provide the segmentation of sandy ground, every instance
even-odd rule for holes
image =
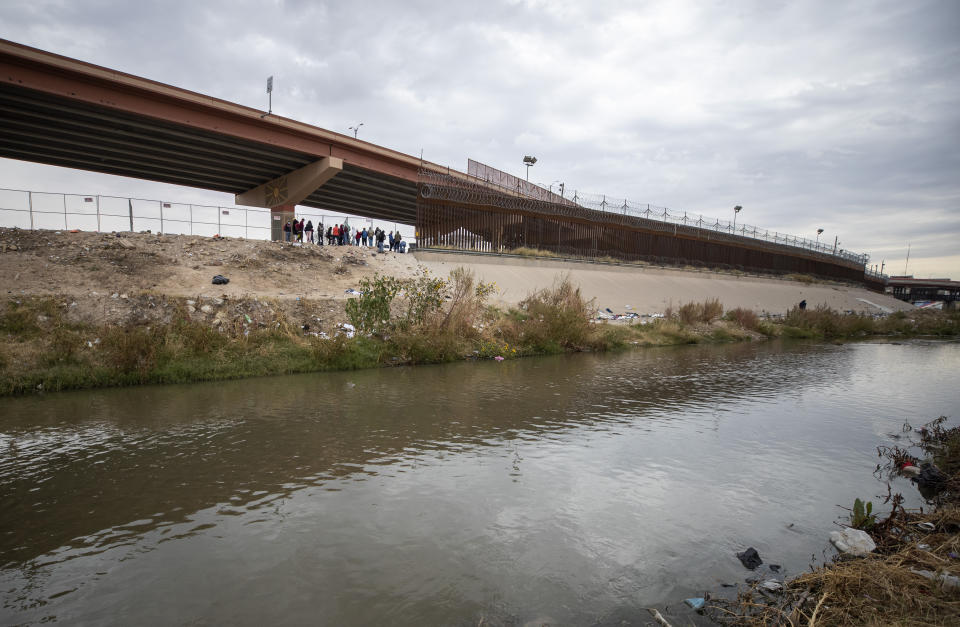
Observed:
[[[874,312],[912,309],[911,305],[861,288],[683,270],[421,252],[414,254],[378,253],[372,248],[314,246],[239,239],[141,233],[105,233],[0,229],[0,289],[8,296],[41,295],[58,297],[74,317],[90,321],[120,322],[156,309],[156,300],[170,297],[188,299],[192,314],[223,320],[249,316],[262,322],[278,308],[318,330],[329,330],[344,320],[343,303],[362,278],[378,273],[406,279],[425,269],[442,277],[460,265],[472,270],[479,279],[498,284],[497,300],[510,305],[568,275],[601,310],[609,308],[616,313],[662,313],[666,307],[718,298],[726,309],[743,306],[760,312],[783,313],[804,298],[811,308],[822,303],[834,309]],[[214,285],[211,281],[217,273],[231,279],[227,285]]]
[[[420,263],[436,274],[446,274],[454,267],[463,266],[473,271],[480,280],[497,283],[500,299],[507,303],[516,303],[532,292],[552,285],[557,280],[568,274],[586,297],[595,299],[599,310],[611,309],[614,313],[662,313],[667,307],[718,298],[726,310],[740,307],[773,314],[784,313],[802,300],[806,300],[809,308],[824,304],[836,310],[875,313],[915,309],[911,304],[872,291],[840,284],[808,283],[790,280],[741,276],[704,271],[667,269],[645,266],[620,266],[544,260],[467,256],[445,253],[415,253]]]
[[[40,294],[88,294],[92,291],[128,292],[142,289],[173,296],[199,296],[226,295],[232,297],[254,295],[266,298],[342,298],[345,290],[355,286],[358,278],[378,272],[398,276],[413,275],[417,262],[411,255],[389,254],[378,255],[372,248],[282,244],[255,240],[177,235],[157,235],[142,233],[99,233],[0,229],[0,286],[9,293]],[[227,285],[213,285],[210,280],[219,273],[231,279]]]

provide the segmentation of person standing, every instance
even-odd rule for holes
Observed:
[[[402,252],[401,249],[402,238],[401,234],[398,229],[395,235],[394,240],[395,238],[395,246],[396,252]]]
[[[306,237],[308,242],[312,244],[314,243],[314,227],[311,219],[309,222],[308,220],[305,229]]]
[[[291,232],[292,226],[290,221],[288,220],[284,225],[283,229],[284,233],[284,240],[290,243],[291,239]]]
[[[389,244],[389,249],[392,253],[394,246],[394,235],[393,231],[390,231],[388,236]]]
[[[378,250],[379,254],[384,252],[384,245],[385,235],[383,231],[378,227],[376,235]]]

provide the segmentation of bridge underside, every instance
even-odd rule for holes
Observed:
[[[161,120],[153,119],[0,82],[0,156],[15,159],[239,194],[318,160],[316,155]],[[345,163],[342,171],[298,204],[335,212],[341,212],[394,222],[413,224],[416,216],[416,184],[410,180]]]
[[[440,174],[423,172],[418,195],[418,245],[425,247],[439,246],[501,253],[524,246],[572,257],[614,258],[630,261],[725,268],[768,273],[803,273],[821,277],[863,282],[864,267],[835,257],[788,246],[648,219],[535,200],[496,192]]]

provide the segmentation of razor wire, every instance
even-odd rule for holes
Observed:
[[[708,231],[800,249],[840,259],[866,268],[869,261],[869,255],[846,250],[830,244],[747,224],[736,224],[732,221],[679,211],[648,203],[640,203],[624,198],[601,194],[581,193],[575,190],[571,196],[552,192],[552,186],[548,189],[472,160],[468,164],[469,176],[478,187],[490,189],[495,188],[502,194],[514,199],[523,198],[536,202],[544,202],[564,207],[576,207],[641,219],[647,221],[695,228],[700,231]],[[422,171],[421,180],[430,175],[431,171]],[[482,191],[469,194],[476,198],[483,196]],[[459,181],[462,185],[468,181]]]

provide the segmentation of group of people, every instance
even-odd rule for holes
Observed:
[[[284,240],[288,242],[294,241],[298,242],[315,243],[322,246],[325,238],[327,245],[377,246],[379,251],[383,252],[387,244],[390,251],[406,252],[406,244],[399,231],[392,231],[388,233],[378,227],[374,230],[362,229],[353,229],[345,224],[335,224],[325,229],[323,223],[318,223],[316,243],[314,239],[315,230],[312,220],[305,221],[302,217],[300,220],[287,221],[283,228]]]

